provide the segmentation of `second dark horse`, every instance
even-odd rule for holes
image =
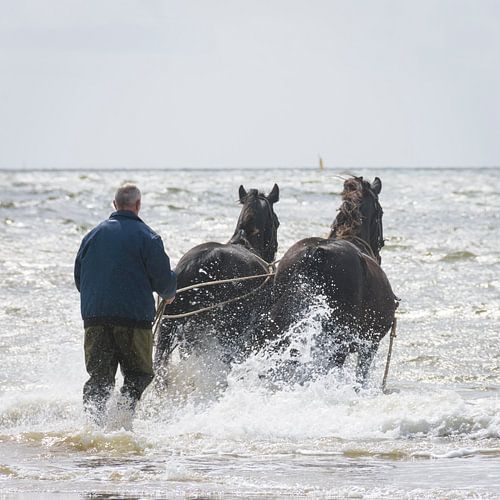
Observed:
[[[184,318],[163,320],[156,348],[155,367],[160,373],[166,366],[170,353],[177,342],[184,355],[203,350],[205,341],[214,338],[223,349],[225,361],[231,361],[255,347],[251,332],[251,325],[269,306],[272,281],[263,277],[254,279],[193,289],[179,294],[173,303],[166,308],[165,314],[170,315],[184,314],[227,301],[233,301],[223,306]],[[269,263],[273,261],[277,250],[277,233],[279,222],[273,207],[279,200],[279,189],[276,184],[267,196],[254,189],[247,191],[241,185],[239,189],[239,200],[243,206],[232,238],[226,243],[208,242],[192,248],[181,258],[175,269],[179,289],[194,284],[249,276],[266,275],[269,271]],[[245,296],[242,300],[232,300]]]
[[[353,177],[345,181],[342,196],[343,201],[328,238],[311,237],[295,243],[285,254],[280,263],[275,280],[276,300],[271,311],[271,319],[275,335],[282,336],[295,321],[300,318],[316,296],[323,296],[331,312],[322,321],[322,339],[318,341],[321,355],[327,359],[322,368],[326,371],[335,366],[341,367],[350,351],[358,353],[356,377],[360,384],[365,384],[370,366],[380,342],[392,325],[397,304],[397,300],[386,276],[380,265],[380,250],[383,246],[382,211],[378,198],[382,186],[379,177],[371,184],[361,177]]]

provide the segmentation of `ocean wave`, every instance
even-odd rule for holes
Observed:
[[[440,260],[446,262],[452,262],[471,259],[474,259],[478,256],[472,252],[464,250],[458,250],[456,251],[450,252],[443,256]]]
[[[346,384],[339,374],[330,374],[302,386],[298,385],[286,390],[270,390],[262,385],[246,384],[244,379],[230,382],[227,390],[212,400],[205,399],[199,404],[192,403],[179,406],[173,412],[174,400],[167,403],[169,407],[161,432],[169,436],[196,435],[227,440],[297,440],[331,438],[356,441],[440,437],[465,437],[473,439],[498,438],[500,434],[500,403],[493,398],[483,398],[467,401],[454,391],[440,390],[402,391],[396,394],[384,395],[377,389],[356,392],[351,384]]]
[[[45,398],[33,395],[24,395],[26,396],[15,398],[5,398],[0,407],[0,429],[19,428],[28,428],[49,423],[60,422],[72,420],[77,416],[77,408],[74,401],[70,401],[58,399],[49,396]]]
[[[149,446],[147,439],[131,432],[123,430],[108,432],[98,429],[90,425],[85,425],[83,428],[73,432],[69,431],[38,433],[23,433],[20,439],[30,441],[38,441],[45,447],[52,449],[69,449],[81,452],[86,451],[97,453],[105,452],[109,454],[121,456],[125,454],[142,454]]]
[[[469,458],[478,456],[481,457],[500,457],[500,448],[459,448],[441,453],[437,453],[430,451],[420,451],[411,453],[411,456],[415,458],[449,459],[458,458]]]

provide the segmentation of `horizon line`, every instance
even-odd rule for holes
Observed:
[[[190,170],[194,171],[201,170],[268,170],[272,169],[281,170],[304,170],[333,171],[357,169],[405,169],[436,170],[457,169],[461,170],[470,169],[500,169],[500,165],[416,165],[412,166],[402,165],[372,166],[368,165],[346,166],[339,165],[339,166],[326,167],[322,170],[317,166],[306,165],[304,166],[207,166],[200,167],[182,166],[169,166],[159,167],[139,166],[135,167],[131,166],[115,166],[107,167],[103,166],[99,167],[91,166],[43,167],[31,167],[27,166],[17,167],[6,167],[0,166],[0,171],[6,172],[27,171],[77,171],[81,170],[94,171],[135,171],[139,170],[148,171],[161,171]]]

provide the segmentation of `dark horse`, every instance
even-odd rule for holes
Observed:
[[[342,196],[343,202],[327,238],[311,237],[297,242],[286,252],[279,265],[275,280],[275,301],[270,314],[274,334],[282,338],[287,329],[300,317],[316,297],[322,296],[332,312],[322,322],[322,340],[319,344],[326,361],[324,368],[326,372],[334,366],[342,367],[349,352],[358,352],[356,376],[358,383],[365,384],[370,366],[381,340],[391,327],[398,302],[380,265],[380,250],[383,246],[382,211],[378,198],[381,188],[381,181],[376,177],[372,185],[361,177],[353,177],[345,181]]]
[[[269,306],[272,280],[265,276],[260,278],[197,288],[178,294],[174,302],[165,309],[165,315],[180,315],[226,302],[230,303],[190,316],[177,319],[163,319],[156,347],[155,366],[160,370],[166,366],[169,355],[177,342],[184,354],[203,350],[206,337],[215,338],[224,349],[227,362],[252,349],[255,340],[251,336],[251,325]],[[228,243],[208,242],[192,248],[179,261],[176,268],[179,289],[194,284],[240,277],[263,275],[269,274],[269,264],[274,260],[277,249],[277,229],[280,224],[272,206],[279,201],[279,189],[276,184],[267,196],[254,189],[247,191],[241,185],[239,189],[239,200],[243,206],[233,235]]]

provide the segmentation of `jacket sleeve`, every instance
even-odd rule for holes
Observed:
[[[161,238],[158,235],[151,239],[145,261],[146,269],[153,290],[163,298],[167,299],[172,297],[176,294],[177,281],[175,272],[171,270],[169,258],[165,252]]]
[[[85,239],[82,242],[76,257],[74,265],[74,279],[77,290],[80,292],[80,286],[81,268],[81,264],[83,253],[84,253]]]

